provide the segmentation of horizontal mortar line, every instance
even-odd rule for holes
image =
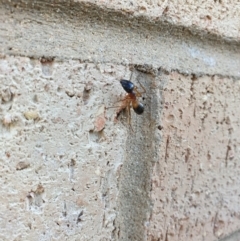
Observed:
[[[61,15],[55,12],[47,17],[48,22],[40,15],[33,13],[34,21],[30,22],[31,14],[27,12],[28,16],[28,22],[25,26],[22,21],[26,17],[25,12],[16,12],[10,17],[17,21],[13,24],[9,23],[4,25],[6,34],[1,32],[0,41],[4,43],[1,47],[3,54],[16,55],[31,57],[54,57],[61,60],[68,59],[78,60],[82,59],[83,62],[124,64],[129,63],[141,65],[150,64],[157,68],[162,67],[170,72],[173,68],[184,74],[209,75],[211,76],[216,75],[230,77],[235,79],[240,78],[240,53],[238,45],[229,44],[225,42],[214,41],[190,34],[187,32],[180,32],[176,27],[171,29],[164,27],[152,25],[143,22],[139,25],[133,20],[129,23],[129,19],[120,19],[118,15],[116,21],[104,15],[100,21],[99,17],[86,15],[77,16],[73,19],[64,19],[64,25],[62,22]],[[18,38],[12,37],[6,33],[12,33],[13,31]],[[8,15],[4,13],[2,19],[7,19]],[[8,37],[8,42],[3,41]],[[4,10],[0,8],[0,13]],[[51,25],[49,22],[56,23]]]
[[[45,58],[57,63],[62,63],[65,61],[73,60],[75,61],[79,61],[80,64],[96,64],[94,65],[103,64],[113,64],[127,66],[134,66],[145,67],[145,64],[128,63],[120,62],[112,62],[104,61],[106,62],[101,61],[97,62],[98,61],[92,61],[74,58],[60,58],[56,56],[42,56],[36,57],[38,56],[32,56],[21,54],[16,54],[18,55],[12,54],[7,54],[5,55],[0,55],[0,59],[4,59],[7,56],[20,57],[24,57],[29,58],[35,60],[40,60],[41,58]],[[187,72],[187,73],[179,69],[166,69],[160,66],[156,66],[152,67],[152,70],[160,70],[164,72],[176,72],[183,75],[189,76],[194,75],[198,77],[215,77],[232,79],[236,81],[240,80],[239,77],[238,77],[231,75],[212,74],[212,75],[206,73],[200,72],[193,72],[191,73]],[[148,74],[147,70],[146,72],[142,71],[137,68],[137,71],[142,72]],[[151,74],[150,71],[149,74]]]
[[[3,49],[3,45],[7,45],[3,51],[3,53],[11,55],[20,55],[20,56],[37,58],[44,57],[49,57],[57,59],[62,60],[70,59],[77,60],[84,62],[95,63],[105,63],[126,64],[127,63],[143,65],[146,64],[152,64],[156,68],[162,67],[169,71],[176,70],[184,74],[191,75],[189,74],[204,75],[209,75],[211,76],[216,75],[235,78],[240,78],[239,68],[236,65],[237,71],[234,67],[228,71],[221,71],[221,64],[219,69],[212,70],[210,71],[206,68],[194,68],[194,66],[189,65],[187,69],[183,65],[178,67],[174,64],[168,64],[162,61],[153,63],[147,58],[139,60],[141,53],[138,58],[134,57],[131,61],[131,51],[128,52],[128,56],[124,56],[124,55],[120,53],[116,53],[117,58],[111,58],[107,57],[101,58],[101,55],[105,55],[105,53],[100,53],[100,58],[96,58],[92,57],[89,60],[88,53],[77,54],[79,51],[79,47],[75,46],[77,45],[71,47],[72,51],[73,51],[70,55],[66,52],[61,54],[53,54],[52,51],[47,48],[45,50],[46,43],[43,44],[44,48],[40,51],[33,54],[32,51],[28,52],[28,47],[25,49],[21,49],[21,47],[17,47],[19,50],[14,53],[14,44],[10,45],[3,41],[2,47]],[[42,46],[41,41],[35,40],[31,41],[37,43]],[[61,44],[64,49],[64,40],[60,40]],[[194,59],[189,59],[191,58],[185,57],[188,58],[188,62],[194,61]],[[80,55],[83,57],[81,58],[75,55]],[[222,65],[226,66],[226,63],[222,63]],[[126,60],[123,60],[123,57],[126,57]],[[231,62],[234,62],[234,59],[231,59]],[[26,54],[22,53],[25,52]],[[231,63],[228,64],[231,65]]]

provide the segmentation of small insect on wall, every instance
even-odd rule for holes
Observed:
[[[138,97],[142,97],[142,94],[147,92],[146,91],[142,84],[138,81],[142,89],[142,91],[139,91],[137,86],[136,86],[129,80],[122,79],[120,82],[123,88],[127,93],[127,94],[123,100],[122,103],[120,111],[123,109],[127,108],[128,114],[128,121],[131,126],[131,113],[130,108],[132,107],[136,114],[141,115],[144,111],[144,106],[138,99]]]

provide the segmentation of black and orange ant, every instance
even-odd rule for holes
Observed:
[[[142,97],[142,94],[146,92],[145,88],[142,85],[139,81],[138,81],[140,85],[143,90],[142,92],[138,90],[138,87],[136,86],[129,80],[122,79],[120,82],[123,88],[127,93],[127,94],[123,100],[122,101],[122,106],[121,104],[119,111],[116,113],[119,114],[122,110],[127,108],[128,114],[128,119],[130,126],[131,124],[131,112],[130,108],[132,107],[136,114],[141,115],[144,111],[144,106],[143,104],[139,102],[138,97]]]

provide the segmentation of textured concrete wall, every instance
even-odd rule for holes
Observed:
[[[117,81],[111,81],[111,71],[117,71],[121,76],[126,68],[119,66],[84,64],[74,61],[62,63],[43,62],[23,57],[7,57],[0,60],[1,80],[1,147],[1,167],[2,171],[1,180],[2,189],[1,198],[1,240],[103,240],[104,236],[109,239],[114,228],[113,223],[116,213],[117,180],[120,175],[119,171],[124,158],[125,131],[121,125],[113,126],[114,110],[106,111],[101,107],[112,104],[108,97],[115,101],[119,100],[115,94],[120,89]]]
[[[240,153],[239,126],[240,116],[237,112],[240,99],[240,82],[216,76],[203,76],[197,78],[193,76],[183,76],[175,71],[166,76],[167,80],[162,90],[163,102],[163,110],[161,114],[161,132],[162,140],[159,144],[160,155],[159,162],[155,163],[153,172],[151,198],[154,203],[149,225],[149,232],[150,240],[215,240],[239,228],[239,187],[240,183],[239,172],[239,157]],[[176,80],[179,81],[176,87]]]
[[[0,240],[120,240],[124,241],[133,240],[163,241],[178,240],[239,240],[240,220],[239,190],[240,178],[240,116],[239,112],[240,90],[239,4],[228,1],[179,2],[153,1],[118,2],[94,1],[9,1],[1,1],[0,8],[0,51],[0,96],[1,104],[0,115],[1,151]],[[125,93],[119,82],[122,77],[127,79],[131,76],[134,83],[139,86],[139,81],[147,91],[139,100],[146,106],[143,115],[136,115],[132,110],[130,127],[127,112],[118,112]]]
[[[89,0],[85,2],[99,5],[99,7],[119,10],[125,13],[129,13],[133,16],[143,16],[153,22],[160,20],[171,23],[175,25],[188,27],[191,31],[196,32],[201,31],[201,33],[206,32],[210,34],[216,34],[227,39],[236,39],[240,37],[240,20],[239,16],[240,6],[240,1],[222,0],[216,0],[210,1],[200,0],[196,1],[192,0],[171,1],[159,0],[150,0],[128,1],[107,0],[103,1],[93,0]],[[75,1],[78,2],[82,2],[79,0]]]

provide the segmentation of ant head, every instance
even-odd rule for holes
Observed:
[[[123,79],[121,80],[120,81],[120,82],[122,86],[127,93],[132,93],[134,89],[134,85],[131,81]]]

